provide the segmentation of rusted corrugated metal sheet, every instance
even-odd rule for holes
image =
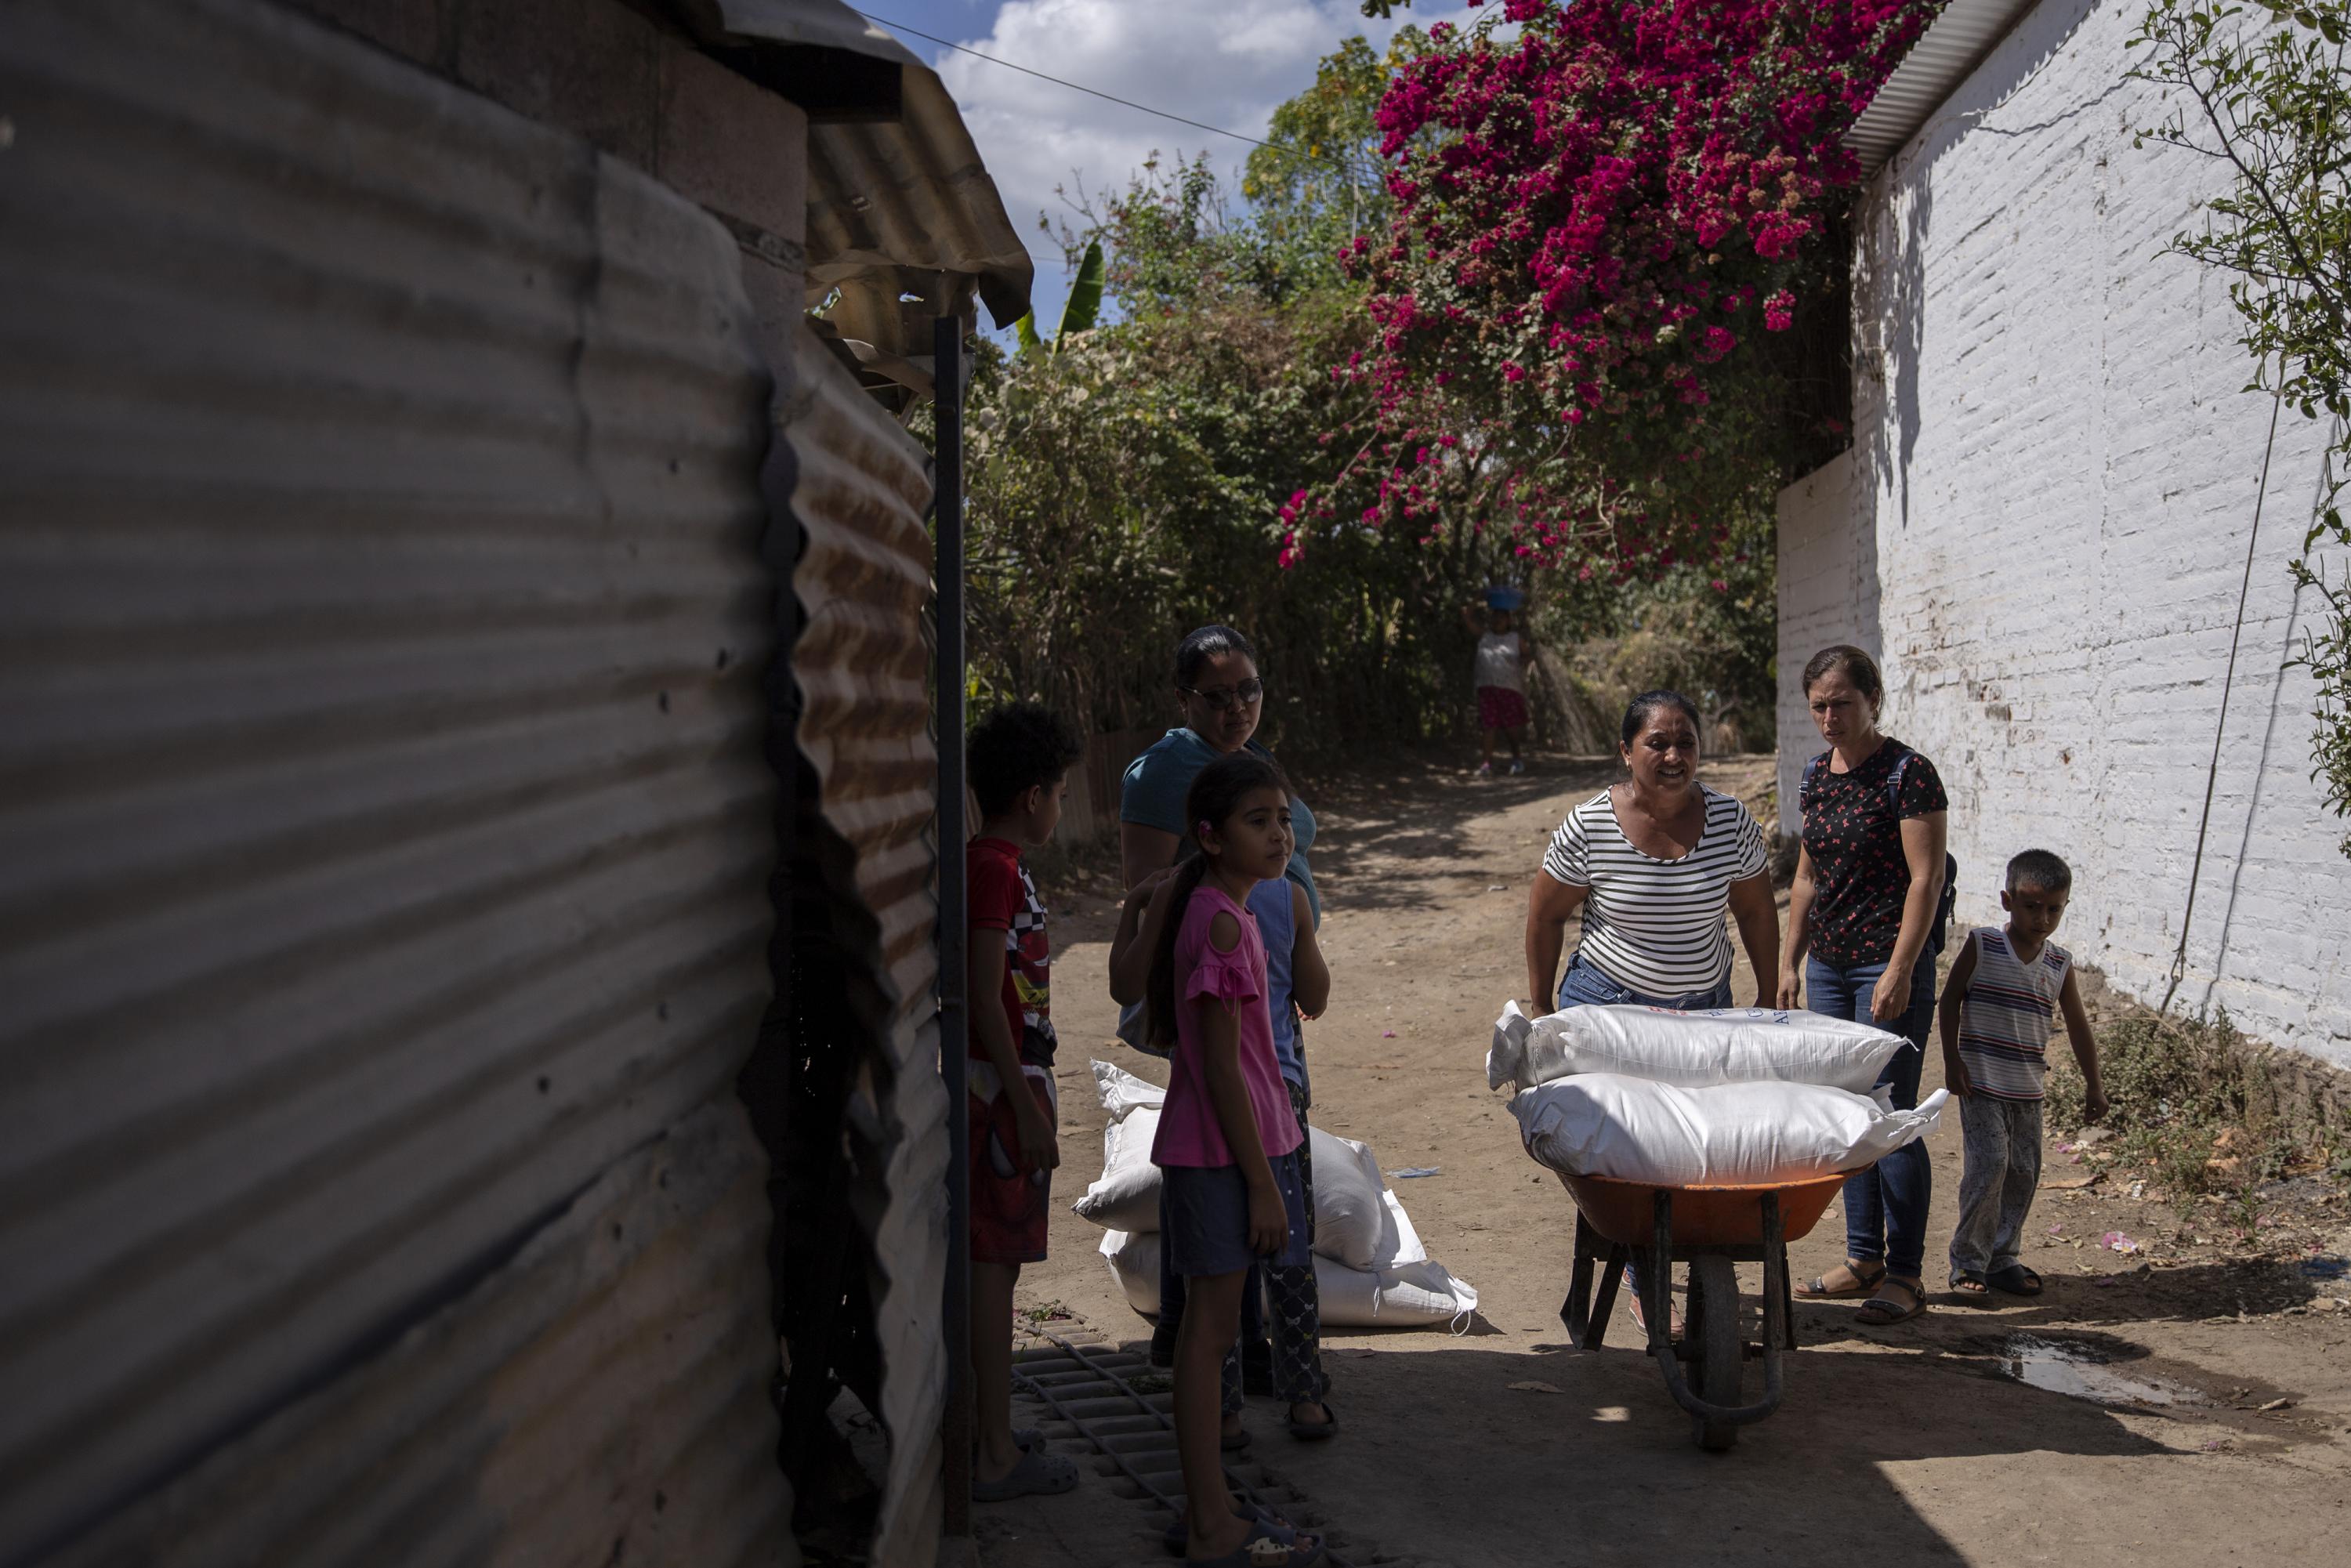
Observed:
[[[884,1364],[883,1417],[893,1436],[890,1472],[872,1551],[873,1562],[909,1566],[932,1561],[942,1518],[939,1427],[946,1371],[940,1316],[946,1245],[946,1103],[937,1064],[935,840],[936,758],[926,680],[929,660],[920,629],[930,588],[932,546],[923,520],[932,495],[926,454],[866,395],[812,331],[800,329],[794,387],[782,426],[798,463],[792,507],[806,538],[792,586],[804,617],[792,658],[804,702],[798,743],[818,777],[826,841],[808,847],[825,873],[837,934],[859,960],[840,979],[873,1049],[849,1112],[859,1186],[850,1195],[884,1278],[876,1294],[877,1330]]]
[[[743,1197],[740,1118],[695,1143],[725,1195],[695,1210],[640,1167],[691,1125],[733,1115],[728,1089],[766,998],[772,778],[759,754],[770,584],[756,558],[768,390],[728,235],[672,192],[589,149],[260,0],[23,0],[0,31],[0,1562],[64,1549],[132,1561],[573,1561],[571,1530],[708,1543],[671,1562],[773,1561],[787,1498],[769,1467],[762,1206]],[[668,1212],[641,1241],[583,1215]]]
[[[1843,139],[1860,156],[1865,172],[1878,169],[1911,138],[2038,0],[1952,0],[1924,30]]]
[[[816,293],[836,287],[861,296],[853,336],[888,353],[926,361],[931,353],[926,316],[910,332],[895,308],[902,292],[912,291],[932,301],[939,272],[972,277],[998,328],[1027,313],[1035,267],[955,105],[934,69],[890,34],[837,0],[695,0],[687,13],[714,41],[840,48],[895,62],[903,68],[902,115],[895,121],[811,125],[809,138],[808,281]]]

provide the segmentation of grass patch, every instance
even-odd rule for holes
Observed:
[[[2211,1195],[2244,1197],[2262,1183],[2298,1174],[2351,1177],[2351,1108],[2315,1075],[2325,1071],[2248,1040],[2222,1014],[2210,1021],[2138,1016],[2108,1022],[2098,1030],[2100,1066],[2110,1106],[2105,1124],[2114,1135],[2108,1146],[2122,1159],[2146,1166],[2175,1203]],[[2053,1127],[2082,1126],[2085,1084],[2068,1052],[2052,1051],[2046,1103]]]

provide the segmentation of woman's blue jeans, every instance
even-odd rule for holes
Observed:
[[[1729,1008],[1731,1004],[1731,983],[1728,973],[1712,989],[1673,998],[1660,998],[1632,991],[1583,960],[1579,954],[1573,956],[1560,981],[1556,997],[1559,1010],[1584,1005],[1642,1005],[1687,1011]],[[1636,1301],[1643,1285],[1641,1269],[1636,1261],[1628,1270]]]
[[[1559,983],[1556,999],[1560,1011],[1581,1005],[1644,1005],[1678,1010],[1703,1010],[1731,1006],[1731,987],[1729,974],[1709,990],[1670,998],[1656,997],[1630,990],[1581,958],[1580,953],[1572,957]]]
[[[1847,1225],[1847,1255],[1857,1261],[1883,1260],[1890,1275],[1904,1279],[1921,1279],[1931,1192],[1931,1165],[1924,1141],[1914,1141],[1847,1179],[1843,1189]],[[1907,1009],[1887,1027],[1911,1040],[1911,1048],[1897,1051],[1878,1077],[1877,1083],[1890,1089],[1893,1106],[1907,1110],[1917,1103],[1925,1043],[1934,1017],[1935,960],[1923,953],[1914,968]],[[1806,965],[1806,1007],[1829,1017],[1870,1023],[1876,987],[1886,966],[1879,963],[1837,967],[1813,956]]]

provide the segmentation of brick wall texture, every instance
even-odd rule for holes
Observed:
[[[1949,784],[1963,920],[1997,921],[2001,868],[2018,849],[2046,846],[2072,862],[2077,883],[2060,941],[2142,1000],[2160,999],[2179,942],[2273,405],[2257,392],[2223,279],[2162,250],[2222,183],[2201,159],[2132,141],[2164,108],[2150,88],[2123,79],[2137,5],[2046,0],[1980,66],[1870,186],[1858,215],[1855,263],[1855,445],[1782,494],[1780,511],[1780,785],[1791,823],[1797,771],[1820,747],[1796,685],[1804,659],[1825,643],[1853,641],[1880,655],[1889,686],[1883,727],[1932,757]],[[2283,665],[2319,609],[2287,576],[2311,519],[2326,432],[2287,409],[2279,421],[2219,762],[2179,1005],[2223,1008],[2252,1035],[2351,1067],[2351,863],[2335,848],[2344,831],[2310,778],[2313,683]]]

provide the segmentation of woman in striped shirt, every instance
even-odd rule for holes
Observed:
[[[1735,919],[1757,986],[1757,1005],[1771,1006],[1780,965],[1777,915],[1761,828],[1741,802],[1698,783],[1698,730],[1697,708],[1681,694],[1659,691],[1635,697],[1623,718],[1621,752],[1630,776],[1575,808],[1553,835],[1531,894],[1524,935],[1531,997],[1538,1012],[1554,993],[1559,1009],[1591,1003],[1636,1003],[1687,1009],[1730,1006],[1733,956],[1725,927],[1726,910]],[[1558,969],[1567,922],[1581,913],[1581,939],[1562,977]]]
[[[1622,719],[1622,757],[1630,776],[1574,808],[1554,834],[1531,891],[1524,936],[1532,1012],[1551,995],[1569,919],[1581,912],[1581,938],[1555,992],[1558,1009],[1591,1004],[1643,1004],[1688,1010],[1730,1006],[1732,954],[1725,927],[1726,910],[1735,918],[1756,984],[1758,1005],[1769,1005],[1779,969],[1778,920],[1761,828],[1741,802],[1698,783],[1698,717],[1694,705],[1678,692],[1653,691],[1634,698]],[[1639,1270],[1628,1264],[1625,1279],[1635,1321],[1643,1325]]]

